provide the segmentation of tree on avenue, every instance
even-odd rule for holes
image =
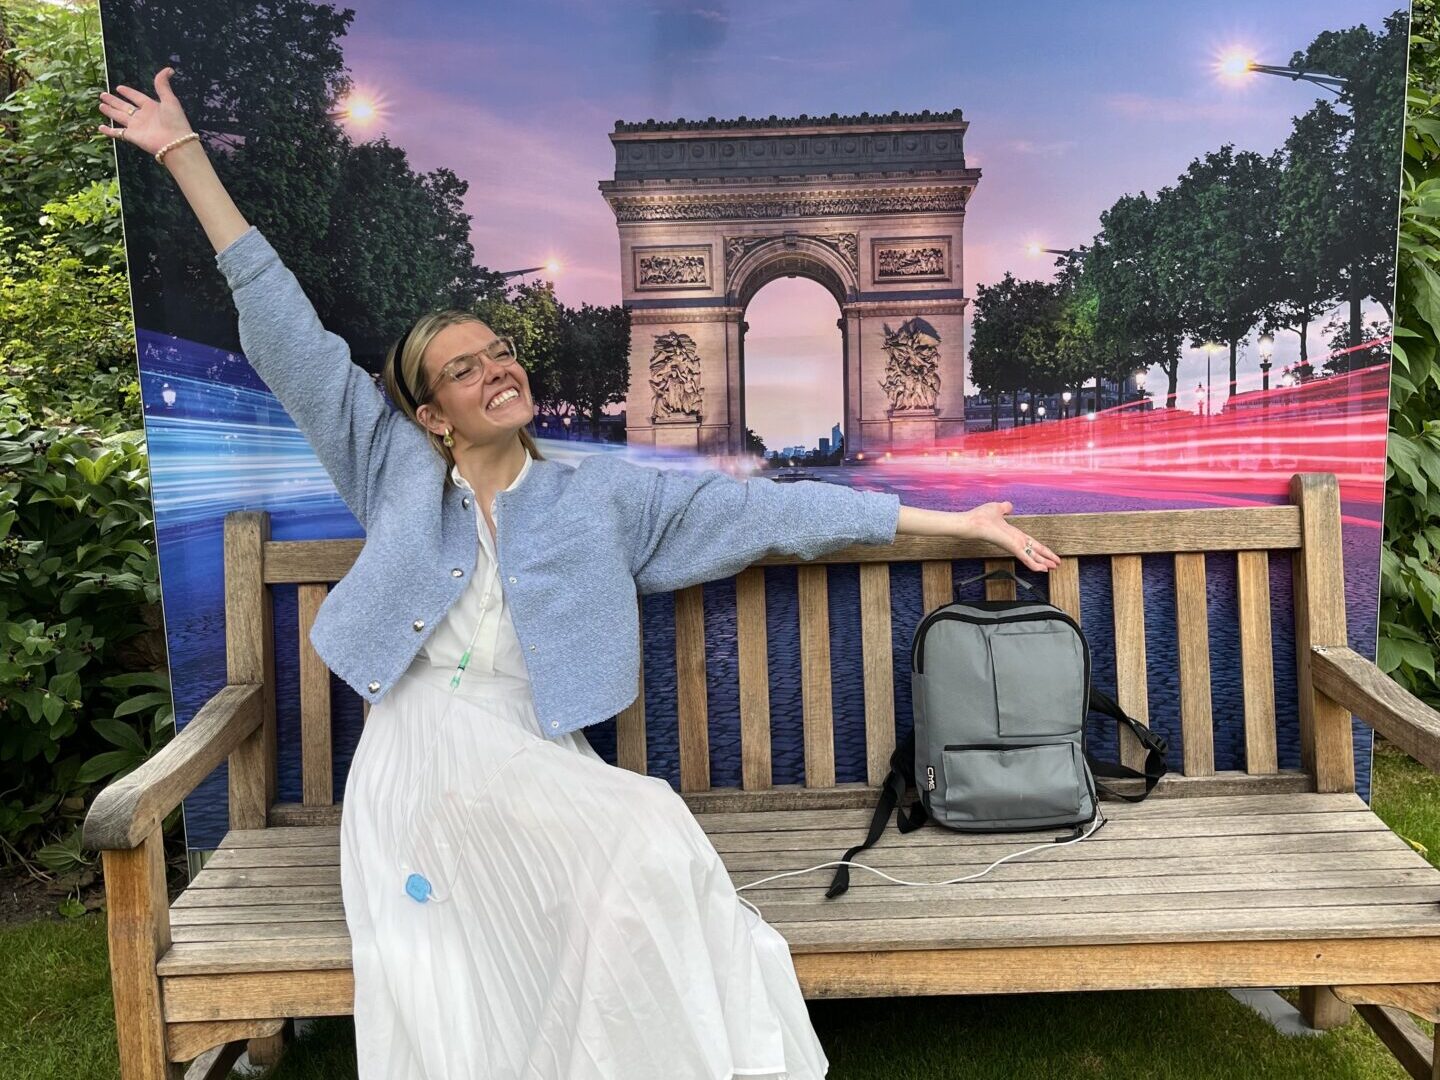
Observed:
[[[1182,211],[1174,189],[1163,189],[1154,199],[1142,193],[1123,196],[1101,215],[1101,229],[1085,259],[1086,272],[1096,275],[1098,337],[1109,345],[1110,373],[1120,378],[1155,364],[1165,371],[1167,378],[1166,408],[1176,408],[1180,348],[1188,328],[1185,323],[1187,293],[1191,283],[1173,241],[1174,230],[1163,228],[1167,215]]]
[[[1173,189],[1172,208],[1162,226],[1184,276],[1191,282],[1184,304],[1184,319],[1192,346],[1199,347],[1211,341],[1229,346],[1228,397],[1236,392],[1238,350],[1263,311],[1279,271],[1281,232],[1278,225],[1276,192],[1281,166],[1278,154],[1265,157],[1250,151],[1238,152],[1229,144],[1192,162]]]
[[[570,403],[577,412],[589,418],[592,437],[600,438],[600,419],[605,406],[624,402],[628,388],[631,323],[622,306],[598,306],[585,303],[579,308],[563,308],[560,318],[561,352],[567,359],[557,372],[556,396]]]
[[[1044,282],[1017,280],[1008,270],[1002,279],[993,285],[979,284],[973,306],[970,376],[973,383],[991,395],[992,427],[998,427],[999,397],[1005,393],[1011,394],[1012,422],[1018,422],[1018,393],[1028,381],[1030,373],[1021,359],[1024,331],[1033,314],[1027,306],[1044,288]]]
[[[1404,88],[1410,18],[1403,7],[1386,17],[1379,35],[1362,25],[1342,30],[1321,32],[1305,49],[1294,52],[1288,66],[1320,71],[1347,79],[1336,100],[1347,108],[1350,117],[1338,142],[1335,183],[1344,195],[1344,216],[1338,224],[1340,239],[1332,250],[1343,297],[1349,308],[1348,344],[1355,347],[1364,341],[1361,306],[1366,297],[1378,302],[1393,320],[1392,298],[1399,185],[1399,162],[1404,119]]]
[[[1309,377],[1308,332],[1311,322],[1333,305],[1341,287],[1336,250],[1346,241],[1343,229],[1345,195],[1337,186],[1336,177],[1345,122],[1328,103],[1321,103],[1298,119],[1284,146],[1285,165],[1280,175],[1278,221],[1282,250],[1273,292],[1265,307],[1264,328],[1285,328],[1298,334],[1300,351],[1297,373],[1301,379]]]

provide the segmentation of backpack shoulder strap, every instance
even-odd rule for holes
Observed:
[[[1146,751],[1144,773],[1122,765],[1098,761],[1087,750],[1086,758],[1094,776],[1143,779],[1145,783],[1145,791],[1138,795],[1125,795],[1097,782],[1097,786],[1116,798],[1132,802],[1139,802],[1149,795],[1158,781],[1169,770],[1164,756],[1168,748],[1167,740],[1147,726],[1124,713],[1112,697],[1092,686],[1090,691],[1089,708],[1126,724],[1139,740]]]
[[[911,730],[895,749],[890,760],[890,770],[885,782],[865,840],[846,851],[842,858],[846,863],[857,854],[877,842],[889,819],[891,812],[897,809],[907,785],[914,783],[915,733],[912,725]],[[907,815],[903,808],[898,810],[897,827],[901,833],[912,831],[928,820],[928,814],[918,797]],[[825,895],[827,899],[843,894],[849,887],[849,865],[840,865]]]

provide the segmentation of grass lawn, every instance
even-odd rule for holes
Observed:
[[[988,1080],[992,1078],[1173,1078],[1179,1080],[1223,1077],[1403,1080],[1406,1075],[1358,1014],[1343,1027],[1314,1037],[1286,1037],[1222,990],[811,1001],[812,1018],[831,1063],[829,1080]],[[71,921],[39,920],[0,930],[0,1076],[7,1080],[111,1080],[118,1075],[103,912]],[[1374,810],[1399,834],[1424,846],[1428,860],[1440,866],[1440,779],[1388,746],[1376,750]],[[304,1032],[267,1080],[341,1080],[355,1075],[352,1020],[323,1017]],[[1299,994],[1283,992],[1293,1005]]]

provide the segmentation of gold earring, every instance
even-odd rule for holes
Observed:
[[[451,429],[447,429],[442,441],[446,447],[453,447],[454,441],[451,435]]]

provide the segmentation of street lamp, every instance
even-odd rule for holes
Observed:
[[[1211,413],[1211,364],[1214,351],[1222,347],[1214,341],[1206,341],[1203,346],[1207,357],[1207,375],[1205,388],[1206,416],[1209,417]]]
[[[1269,391],[1268,375],[1272,365],[1271,359],[1274,349],[1274,337],[1270,333],[1259,337],[1258,344],[1262,359],[1259,366],[1262,372],[1262,390]]]
[[[528,268],[497,272],[503,279],[541,271],[547,271],[552,274],[558,273],[560,266],[558,260],[552,259],[542,265]]]
[[[1056,249],[1046,248],[1032,242],[1026,245],[1027,252],[1032,256],[1042,253],[1050,253],[1075,258],[1082,256],[1086,249],[1083,245],[1080,249]]]
[[[1029,408],[1029,402],[1025,402],[1021,401],[1019,405],[1019,409],[1021,414],[1022,426],[1024,422]]]
[[[1068,410],[1069,403],[1072,397],[1072,393],[1067,390],[1062,392],[1061,396],[1063,404],[1062,413],[1062,417],[1068,418],[1069,413]]]
[[[1042,404],[1037,407],[1037,418],[1042,421],[1046,414],[1046,407]]]
[[[1339,96],[1348,82],[1346,78],[1310,70],[1259,64],[1242,49],[1235,49],[1222,56],[1217,65],[1221,75],[1236,82],[1252,71],[1289,78],[1293,81],[1303,80],[1330,90]]]
[[[572,419],[569,415],[567,415],[561,419],[565,429],[567,442],[570,438],[570,431]]]

